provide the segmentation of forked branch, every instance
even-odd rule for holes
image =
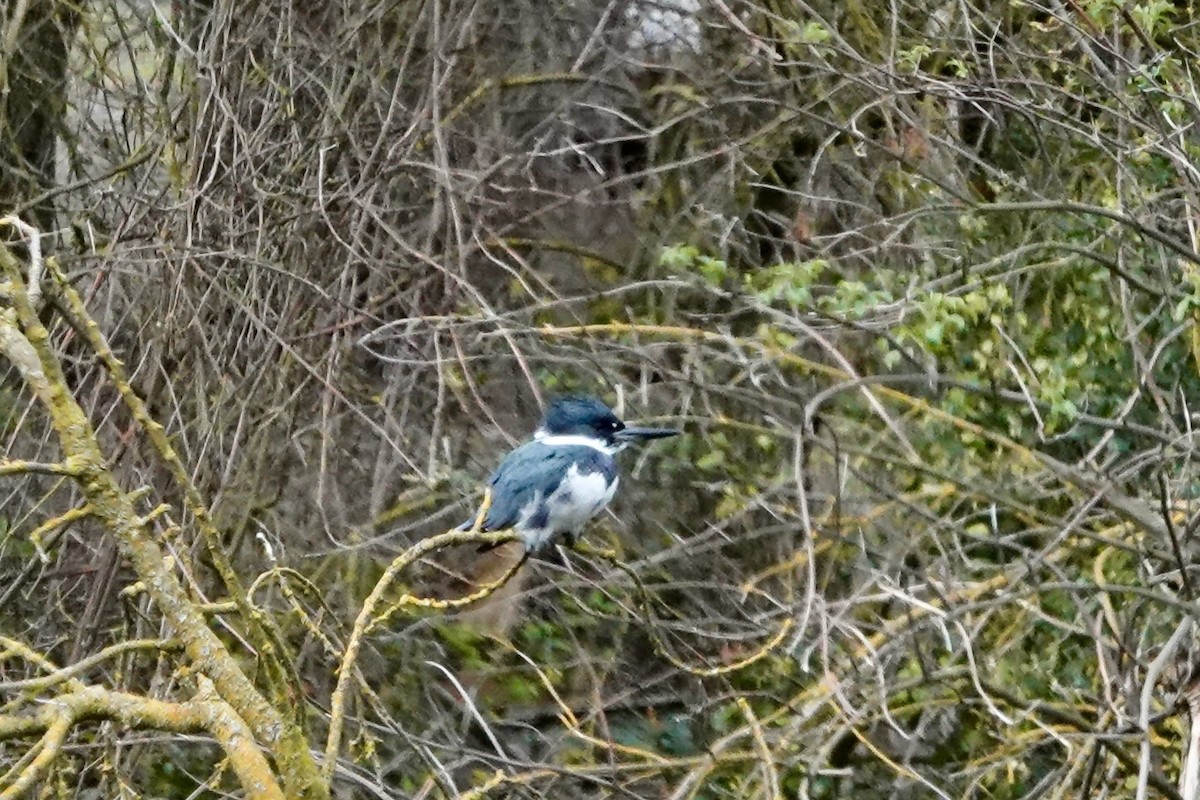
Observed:
[[[72,394],[48,330],[41,321],[17,260],[8,249],[0,247],[0,267],[7,286],[10,305],[0,309],[0,353],[14,365],[49,417],[62,453],[62,462],[83,493],[92,516],[108,531],[178,638],[194,670],[211,680],[216,692],[260,745],[271,751],[287,796],[303,800],[328,798],[328,785],[322,781],[302,730],[268,701],[211,629],[156,540],[148,534],[144,519],[136,509],[138,494],[124,491],[110,470],[89,419]],[[79,302],[70,304],[85,329],[97,333],[99,328]],[[33,762],[42,764],[57,751],[45,743]],[[69,287],[49,263],[48,267],[58,287]],[[149,427],[163,436],[161,427]],[[88,337],[93,346],[100,340]]]

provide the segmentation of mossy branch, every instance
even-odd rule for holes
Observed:
[[[14,365],[47,413],[70,473],[83,492],[93,516],[103,524],[178,637],[191,664],[211,679],[216,691],[240,717],[258,742],[272,751],[287,796],[303,800],[329,797],[302,730],[265,699],[214,632],[210,629],[157,542],[148,533],[135,505],[137,494],[124,491],[108,467],[92,425],[71,392],[51,338],[27,292],[19,264],[10,251],[0,247],[0,268],[10,287],[11,306],[0,310],[0,352]],[[121,394],[133,396],[119,366],[80,300],[51,264],[47,265],[85,331],[91,346],[104,345],[100,356],[107,361],[114,379],[122,376]],[[161,427],[149,417],[139,400],[130,407],[140,409],[143,425],[174,471],[182,468]],[[195,488],[187,480],[184,492],[197,519],[208,519]]]
[[[172,639],[135,639],[116,643],[86,658],[80,660],[67,667],[55,669],[48,674],[36,677],[4,682],[0,682],[0,691],[34,690],[50,688],[68,681],[73,689],[82,689],[76,678],[99,664],[126,653],[145,650],[162,651],[179,650],[179,643]],[[14,649],[15,640],[0,636],[0,643],[10,650]],[[46,667],[45,663],[38,661],[39,665]],[[34,652],[28,649],[24,652]]]
[[[21,474],[61,475],[72,476],[76,473],[70,465],[62,463],[44,463],[18,460],[0,459],[0,476],[5,476]]]
[[[249,799],[256,800],[284,800],[285,796],[246,724],[228,705],[203,687],[196,700],[174,703],[96,687],[88,687],[55,698],[41,705],[34,715],[0,715],[0,741],[42,733],[39,743],[0,780],[0,800],[8,800],[22,796],[43,776],[60,754],[68,733],[79,722],[96,719],[112,720],[127,728],[145,728],[182,733],[208,733],[220,744]]]
[[[72,523],[91,515],[91,508],[86,505],[82,507],[71,509],[64,513],[51,518],[38,525],[29,535],[29,539],[42,563],[48,563],[50,559],[46,549],[45,540],[47,536],[63,529]]]
[[[57,296],[61,297],[63,310],[99,359],[131,415],[146,435],[157,456],[167,468],[200,532],[215,569],[246,624],[249,638],[263,664],[274,704],[281,709],[294,708],[289,698],[299,693],[299,681],[291,669],[284,638],[269,618],[251,603],[223,546],[220,534],[199,491],[161,424],[150,414],[144,402],[133,389],[123,363],[116,357],[97,323],[89,315],[82,298],[61,272],[55,260],[48,259],[46,266]]]

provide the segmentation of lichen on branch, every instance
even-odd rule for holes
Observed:
[[[112,537],[181,643],[192,668],[212,682],[213,688],[238,721],[223,720],[229,735],[255,742],[272,754],[285,795],[303,800],[322,800],[329,795],[328,785],[320,777],[306,738],[294,718],[284,716],[261,692],[210,627],[204,614],[191,597],[134,505],[140,494],[124,490],[109,468],[92,425],[72,393],[50,334],[40,319],[16,257],[7,249],[0,247],[0,268],[10,287],[10,307],[0,309],[0,353],[16,367],[49,418],[62,454],[62,462],[83,493],[92,515]],[[70,304],[76,323],[98,335],[99,329],[76,294]],[[122,373],[109,373],[124,398],[134,395]],[[45,764],[45,754],[57,751],[45,740],[38,755],[26,766]],[[45,264],[57,288],[69,287],[50,260]],[[87,337],[94,349],[103,338]],[[240,725],[249,735],[231,732]]]

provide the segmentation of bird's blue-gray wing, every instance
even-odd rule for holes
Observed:
[[[573,463],[579,466],[581,473],[604,471],[611,482],[615,468],[608,459],[592,448],[580,446],[551,446],[536,441],[526,443],[513,451],[503,460],[490,479],[492,501],[482,527],[483,531],[496,531],[511,527],[518,522],[525,507],[535,499],[548,497],[556,490]],[[473,516],[462,528],[469,529],[475,521]]]
[[[492,500],[481,529],[485,531],[496,531],[511,527],[519,521],[523,509],[541,493],[542,499],[550,495],[557,487],[569,467],[571,460],[569,454],[562,452],[565,448],[550,447],[535,441],[526,443],[509,453],[490,478],[489,485],[492,495]],[[474,524],[474,515],[463,527],[468,530]]]

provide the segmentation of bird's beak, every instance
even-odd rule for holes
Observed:
[[[654,428],[634,427],[630,426],[623,429],[615,433],[615,438],[620,441],[627,442],[634,442],[665,438],[678,435],[680,431],[668,428]]]

